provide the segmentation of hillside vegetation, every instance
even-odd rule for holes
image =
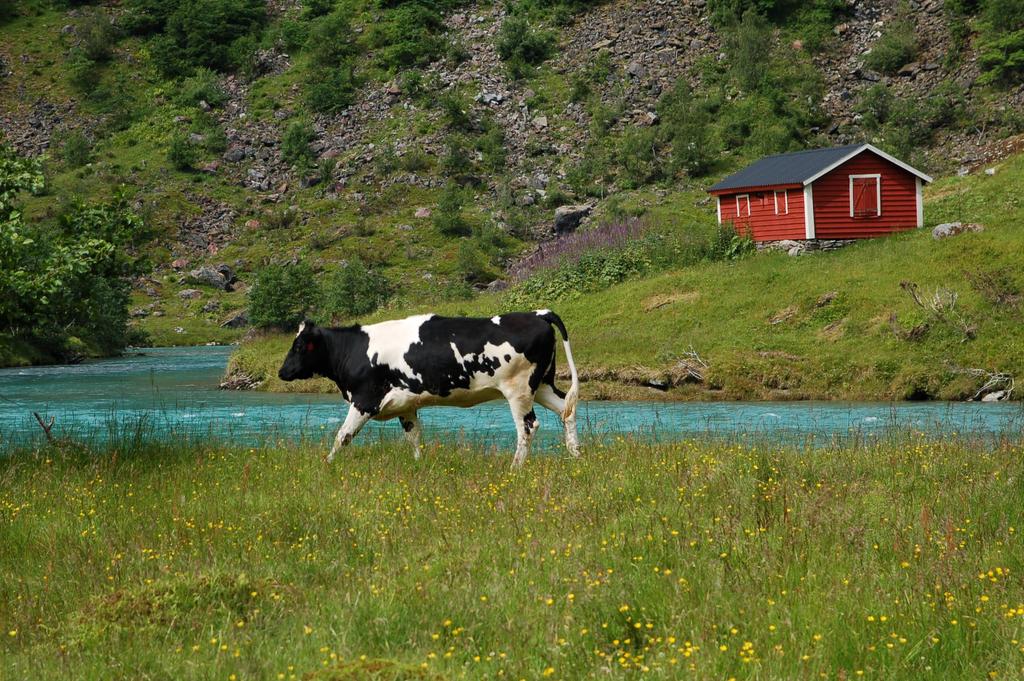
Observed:
[[[1023,451],[1019,443],[932,442],[913,438],[812,450],[753,444],[586,442],[582,459],[537,455],[521,471],[509,472],[507,456],[485,456],[475,447],[433,446],[416,462],[402,442],[354,446],[330,468],[321,462],[323,446],[223,447],[207,440],[156,445],[128,438],[106,448],[64,444],[0,457],[0,634],[0,677],[33,679],[104,678],[390,680],[646,678],[665,679],[937,679],[1018,678],[1022,673],[1020,632],[1024,608],[1021,553]]]
[[[587,270],[587,262],[554,270],[524,297],[521,284],[501,294],[483,296],[473,301],[387,311],[367,320],[430,310],[441,313],[489,316],[507,309],[546,306],[559,312],[570,330],[576,361],[588,383],[583,394],[592,397],[632,396],[693,398],[850,399],[964,399],[974,396],[987,379],[967,369],[1024,377],[1024,197],[1016,190],[1024,181],[1024,156],[1017,155],[987,174],[940,180],[926,190],[926,221],[931,224],[953,220],[982,223],[985,231],[934,241],[929,228],[835,250],[792,258],[782,253],[764,253],[688,266],[585,293],[559,285],[581,275],[594,286],[600,271]],[[290,335],[267,337],[245,345],[235,354],[229,372],[247,375],[269,390],[329,390],[325,380],[282,384],[275,375],[290,342]],[[687,379],[692,350],[708,364],[702,383]],[[948,304],[936,313],[915,303],[905,282],[913,283],[926,306],[936,294]],[[648,220],[670,220],[675,206],[652,207]],[[666,393],[649,388],[622,389],[654,381],[671,389]]]
[[[253,325],[281,325],[297,313],[271,304],[252,314],[250,293],[267,271],[264,289],[282,282],[280,268],[299,261],[322,287],[302,305],[322,318],[344,321],[380,304],[398,308],[471,299],[485,286],[499,287],[510,265],[552,234],[553,210],[564,204],[596,205],[584,224],[599,224],[621,207],[689,207],[701,186],[760,154],[869,139],[935,174],[977,166],[1004,153],[1001,140],[1024,129],[1018,43],[1024,24],[1015,0],[927,2],[917,12],[891,0],[849,4],[832,0],[682,3],[635,0],[602,3],[523,0],[502,4],[420,1],[125,0],[121,2],[23,0],[6,4],[0,22],[0,106],[4,143],[44,161],[48,192],[23,201],[26,221],[50,226],[76,197],[103,203],[123,195],[155,238],[144,249],[153,271],[135,278],[129,311],[135,327],[159,345],[238,340]],[[349,307],[347,294],[365,271],[387,292]],[[4,329],[0,344],[20,348],[38,345],[17,329]],[[228,267],[231,281],[190,273],[204,267]],[[703,233],[707,212],[694,221],[668,223]]]

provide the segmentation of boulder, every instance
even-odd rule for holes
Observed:
[[[237,282],[237,277],[233,269],[229,265],[222,263],[215,267],[217,272],[221,274],[229,285],[233,284]]]
[[[229,149],[224,153],[223,158],[226,162],[236,163],[245,159],[246,155],[245,149],[240,147],[236,147]]]
[[[1008,392],[1004,390],[1000,390],[985,394],[981,399],[981,402],[998,402],[1003,400],[1008,399]]]
[[[180,299],[186,300],[190,300],[197,299],[202,297],[202,292],[198,290],[193,288],[189,288],[181,291],[178,295]]]
[[[203,284],[225,291],[231,290],[229,282],[224,275],[215,268],[208,266],[203,266],[189,272],[188,279],[190,282]]]
[[[968,232],[980,232],[985,229],[981,224],[971,223],[952,222],[950,223],[943,223],[936,226],[932,231],[933,239],[938,240],[959,235]]]
[[[232,314],[219,325],[223,328],[241,328],[246,327],[250,324],[247,312],[245,309]]]
[[[554,233],[559,234],[572,232],[576,230],[583,218],[590,214],[593,208],[593,204],[582,204],[580,205],[568,205],[559,207],[555,210],[554,221]]]
[[[178,270],[182,270],[188,267],[188,261],[183,258],[179,258],[172,261],[171,265],[173,269]]]

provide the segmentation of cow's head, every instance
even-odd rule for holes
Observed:
[[[294,341],[278,373],[280,380],[287,381],[312,378],[314,374],[320,373],[326,352],[323,346],[324,338],[320,329],[311,321],[307,321],[301,323]]]

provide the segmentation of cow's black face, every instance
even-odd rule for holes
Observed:
[[[322,341],[322,335],[312,322],[306,321],[301,324],[297,335],[278,373],[280,380],[289,381],[312,378],[319,368],[323,354]]]

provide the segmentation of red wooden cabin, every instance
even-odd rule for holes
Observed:
[[[869,144],[859,144],[825,149],[809,150],[766,157],[710,187],[707,191],[716,197],[719,224],[729,222],[741,233],[749,233],[755,241],[869,238],[923,226],[923,184],[932,178]]]

